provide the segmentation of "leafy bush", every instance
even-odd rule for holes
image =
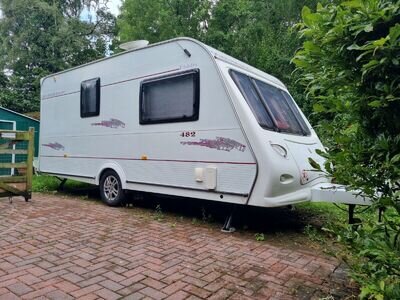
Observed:
[[[361,190],[363,194],[372,199],[374,208],[385,209],[384,219],[379,223],[375,218],[366,219],[361,229],[354,231],[351,227],[343,228],[339,233],[339,239],[347,244],[354,254],[353,276],[361,285],[361,298],[374,299],[400,299],[400,93],[400,1],[378,0],[353,0],[351,1],[334,1],[324,5],[319,4],[315,13],[305,6],[302,12],[303,22],[297,25],[300,35],[304,39],[303,46],[296,54],[293,60],[301,77],[301,81],[307,88],[309,98],[313,101],[314,114],[312,118],[318,124],[316,128],[329,150],[324,156],[328,159],[327,170],[336,181]]]

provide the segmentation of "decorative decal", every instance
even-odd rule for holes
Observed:
[[[90,125],[95,126],[102,126],[112,128],[118,128],[120,127],[125,128],[125,123],[117,119],[112,118],[109,120],[104,120],[100,122],[96,123],[93,123]]]
[[[228,151],[228,152],[234,149],[243,152],[245,151],[246,146],[236,141],[229,138],[219,137],[215,137],[217,138],[213,140],[209,139],[200,139],[200,141],[185,141],[180,143],[183,145],[192,145],[206,147],[224,151]]]
[[[56,142],[55,143],[43,144],[41,145],[43,146],[51,148],[54,150],[64,150],[65,148],[64,146]]]

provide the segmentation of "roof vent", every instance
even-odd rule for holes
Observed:
[[[126,51],[126,50],[130,50],[137,49],[145,47],[149,44],[149,41],[145,40],[135,40],[137,41],[132,41],[124,43],[120,45],[119,44],[119,48]]]

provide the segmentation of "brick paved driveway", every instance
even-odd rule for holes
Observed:
[[[67,196],[35,194],[32,202],[28,203],[16,198],[11,205],[6,199],[0,199],[0,299],[94,299],[98,298],[111,299],[197,299],[318,299],[332,294],[343,295],[343,271],[335,259],[298,249],[292,250],[273,246],[265,242],[257,242],[252,235],[232,234],[221,233],[215,226],[198,226],[184,220],[174,223],[157,221],[142,209],[109,208],[96,201],[89,201]]]

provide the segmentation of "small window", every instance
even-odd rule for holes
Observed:
[[[88,80],[81,82],[81,117],[84,118],[89,117],[98,116],[100,112],[100,78],[96,78]]]
[[[140,105],[140,124],[151,124],[173,122],[197,121],[199,117],[199,100],[200,96],[199,79],[199,70],[193,70],[193,71],[143,82],[141,86]]]

